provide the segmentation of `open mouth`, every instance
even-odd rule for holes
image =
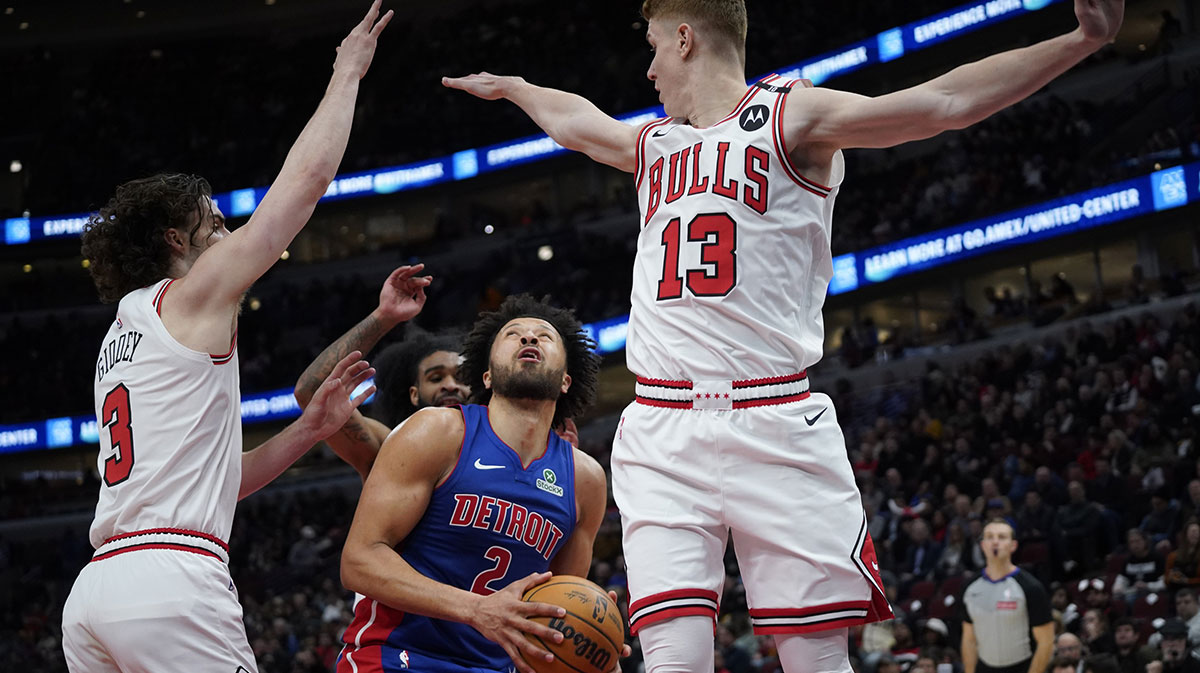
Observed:
[[[448,407],[463,404],[463,400],[454,395],[449,395],[437,399],[435,405],[442,407]]]
[[[538,363],[542,361],[542,357],[540,351],[535,347],[527,347],[518,352],[517,357],[518,361]]]

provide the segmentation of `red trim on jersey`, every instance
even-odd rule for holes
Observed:
[[[218,365],[225,364],[232,361],[235,349],[236,349],[237,331],[235,328],[231,341],[230,350],[226,353],[221,355],[209,354],[214,365]]]
[[[778,397],[768,397],[745,400],[736,400],[732,402],[732,407],[736,409],[778,405],[806,399],[810,398],[810,392],[806,391],[798,394]]]
[[[759,386],[788,383],[804,380],[807,377],[806,370],[794,374],[790,375],[735,381],[731,384],[733,389],[740,389]]]
[[[167,289],[176,279],[170,279],[160,288],[152,302],[157,314],[161,317],[161,303]]]
[[[161,549],[188,552],[213,558],[224,563],[224,560],[220,556],[206,549],[198,547],[193,547],[181,544],[161,543],[146,543],[142,544],[133,545],[99,555],[93,557],[90,562],[94,562],[106,559],[118,555],[134,551],[150,549]]]
[[[886,621],[894,618],[894,613],[883,589],[883,583],[879,571],[873,541],[867,528],[867,521],[864,511],[864,516],[851,556],[851,560],[871,587],[871,598],[866,622]]]
[[[701,598],[719,602],[719,595],[712,590],[698,589],[683,589],[671,590],[650,595],[631,602],[629,606],[629,612],[632,613],[659,602],[687,598]]]
[[[156,529],[146,529],[118,535],[106,539],[103,544],[107,544],[119,540],[142,535],[164,533],[198,537],[207,540],[216,544],[227,552],[229,551],[228,544],[219,538],[208,534],[188,529],[174,528],[158,528]]]
[[[839,614],[849,611],[869,612],[870,605],[869,601],[853,601],[827,604],[799,609],[751,609],[750,614],[753,631],[757,635],[792,634],[812,633],[862,624],[872,620],[866,615],[849,615]],[[828,619],[819,619],[824,614],[830,615]],[[803,623],[788,622],[792,620],[804,620]]]
[[[775,120],[772,126],[772,135],[776,152],[779,157],[785,173],[800,187],[822,198],[827,198],[832,189],[805,178],[793,164],[785,141],[783,119],[786,102],[787,94],[780,94],[775,100],[773,113]],[[792,86],[798,80],[794,80]]]
[[[677,617],[688,616],[705,616],[713,618],[715,627],[718,610],[712,603],[719,605],[719,597],[716,592],[700,589],[682,589],[658,593],[632,602],[629,607],[631,635],[636,636],[639,630],[645,626]],[[700,601],[692,604],[665,606],[659,610],[653,609],[656,604],[684,601],[689,599]],[[646,610],[652,611],[635,617],[635,614]]]
[[[373,599],[364,596],[354,608],[355,615],[342,637],[342,641],[345,645],[342,660],[346,661],[352,655],[361,673],[364,665],[372,665],[381,666],[379,656],[380,646],[386,643],[388,637],[393,630],[400,625],[405,615],[403,611],[393,609]],[[383,671],[379,668],[365,668],[366,671]],[[338,673],[351,669],[343,669],[339,663]]]
[[[518,462],[521,466],[522,471],[527,471],[532,464],[543,458],[546,454],[549,447],[549,437],[547,437],[546,445],[543,449],[542,453],[530,461],[529,466],[525,465],[520,453],[515,449],[506,443],[495,431],[490,420],[489,408],[485,405],[483,407],[485,415],[487,419],[489,428],[498,441],[510,450],[517,458]]]
[[[725,122],[739,115],[744,108],[762,89],[757,84],[767,84],[780,78],[779,75],[773,74],[765,77],[749,87],[746,93],[732,112],[728,116],[708,127],[703,127],[707,129]]]
[[[692,401],[663,400],[636,395],[635,400],[639,403],[650,406],[671,408],[692,409]]]
[[[360,648],[355,648],[351,645],[345,645],[342,654],[337,661],[336,673],[385,673],[382,664],[382,649],[379,645]],[[353,654],[353,666],[347,659]]]
[[[637,376],[635,382],[645,385],[670,388],[685,389],[693,389],[693,384],[689,381],[677,381],[648,378]]]
[[[806,617],[824,613],[851,610],[860,610],[867,609],[870,604],[866,601],[843,601],[845,602],[830,603],[812,607],[793,609],[778,609],[774,608],[754,609],[749,609],[750,618],[765,617]]]
[[[641,185],[646,172],[645,167],[645,143],[648,135],[652,129],[660,127],[674,120],[670,117],[666,117],[650,122],[643,128],[638,137],[638,144],[636,156],[636,187],[635,192],[640,192]]]

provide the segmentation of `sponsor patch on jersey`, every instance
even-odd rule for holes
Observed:
[[[536,481],[537,488],[546,492],[550,493],[559,497],[563,497],[564,489],[560,486],[556,485],[557,478],[553,470],[547,468],[543,470],[543,477]]]
[[[1017,601],[998,601],[996,604],[996,610],[1015,610],[1019,607]]]
[[[744,131],[750,132],[755,131],[761,128],[767,123],[769,116],[769,109],[766,105],[758,104],[749,107],[742,112],[739,119],[739,124]]]

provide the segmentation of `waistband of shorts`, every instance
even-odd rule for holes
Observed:
[[[215,536],[193,530],[174,528],[160,528],[130,532],[111,537],[98,547],[91,561],[95,562],[128,552],[150,549],[179,551],[197,554],[217,559],[227,564],[229,560],[228,544]]]
[[[759,379],[731,380],[689,381],[656,379],[638,376],[636,384],[636,402],[650,406],[683,409],[737,409],[785,404],[806,399],[810,396],[810,384],[805,370],[797,373]]]

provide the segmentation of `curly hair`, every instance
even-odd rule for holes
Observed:
[[[568,392],[558,398],[552,425],[558,428],[566,418],[577,418],[595,402],[601,357],[595,353],[595,341],[589,336],[572,310],[554,307],[549,302],[549,297],[538,300],[527,294],[508,296],[496,311],[482,313],[464,342],[463,349],[464,361],[460,372],[462,379],[472,388],[472,402],[487,405],[493,392],[483,385],[483,373],[490,368],[490,352],[496,337],[503,326],[516,318],[535,318],[548,322],[561,336],[566,352],[566,370],[573,380]]]
[[[127,293],[155,282],[167,276],[171,260],[171,250],[163,235],[168,228],[187,229],[193,217],[211,207],[205,204],[212,193],[209,183],[199,176],[179,174],[158,174],[151,177],[129,181],[118,186],[114,195],[84,226],[81,251],[85,259],[91,260],[89,269],[101,300],[106,303],[117,302]],[[188,232],[189,238],[197,231],[203,218],[199,217]]]
[[[423,331],[414,330],[401,342],[392,344],[383,349],[372,360],[376,370],[375,380],[378,391],[372,410],[378,419],[390,427],[394,427],[417,411],[417,407],[411,403],[410,388],[418,384],[420,362],[433,353],[444,351],[454,353],[460,352],[460,339],[453,335],[436,335]]]

